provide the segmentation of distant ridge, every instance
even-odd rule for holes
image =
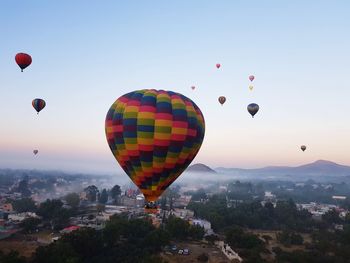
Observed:
[[[189,166],[186,170],[186,172],[201,173],[217,173],[217,172],[208,166],[200,163],[197,164],[196,164]]]
[[[223,168],[221,167],[214,170],[223,173],[238,173],[244,175],[244,174],[251,175],[297,175],[320,176],[330,176],[334,175],[339,176],[350,176],[350,166],[341,165],[330,161],[321,160],[314,161],[316,162],[295,167],[281,166],[272,166],[256,169],[250,169],[228,168]]]

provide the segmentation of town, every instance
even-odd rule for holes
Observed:
[[[183,256],[194,256],[198,258],[210,258],[226,262],[241,262],[247,257],[240,247],[234,246],[234,242],[230,242],[224,230],[229,224],[222,215],[215,216],[215,210],[223,206],[228,211],[245,211],[248,205],[254,204],[260,209],[265,208],[278,210],[282,203],[298,199],[302,191],[309,191],[306,199],[295,202],[295,208],[298,213],[307,213],[314,223],[326,221],[332,222],[326,227],[332,231],[343,231],[349,220],[349,204],[346,195],[339,195],[346,192],[347,184],[306,182],[259,182],[255,183],[235,181],[214,182],[196,185],[177,184],[168,190],[159,201],[156,211],[152,213],[144,213],[145,199],[141,192],[131,183],[110,185],[111,178],[107,176],[98,176],[55,174],[47,174],[43,172],[2,170],[0,178],[1,182],[0,195],[0,250],[7,253],[17,249],[21,256],[30,257],[38,247],[57,242],[63,236],[80,229],[88,228],[98,231],[102,231],[115,216],[123,216],[129,220],[144,219],[150,222],[155,228],[159,228],[174,217],[192,227],[193,236],[186,241],[176,242],[176,238],[168,245],[162,247],[161,254],[169,262],[174,262]],[[247,234],[255,235],[260,240],[278,245],[281,241],[282,233],[274,223],[268,227],[253,221],[247,225],[252,218],[247,217],[247,221],[232,223],[242,227]],[[270,247],[270,254],[261,258],[268,260],[276,257],[276,247]],[[306,240],[312,237],[305,231],[301,236]],[[300,232],[310,226],[299,226]],[[310,197],[316,200],[307,202]],[[305,242],[298,242],[299,246]]]

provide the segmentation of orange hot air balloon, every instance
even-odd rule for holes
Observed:
[[[226,97],[222,96],[221,95],[218,99],[219,102],[222,106],[226,101]]]

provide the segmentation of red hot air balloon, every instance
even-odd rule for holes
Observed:
[[[17,55],[16,53],[15,60],[16,62],[21,69],[22,72],[24,72],[22,71],[32,63],[32,60],[31,56],[25,53],[18,53]]]
[[[254,75],[250,75],[249,78],[250,81],[252,82],[255,78],[255,76]]]
[[[40,111],[46,106],[46,102],[42,99],[37,98],[33,100],[32,103],[33,108],[37,111],[37,113],[38,115]]]
[[[226,97],[222,96],[221,95],[218,99],[219,102],[222,106],[226,101]]]
[[[216,65],[216,69],[217,67],[219,69],[221,66],[221,64],[217,63]]]

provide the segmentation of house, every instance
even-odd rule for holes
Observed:
[[[21,213],[9,214],[8,216],[8,220],[16,223],[22,222],[24,220],[28,218],[38,218],[40,217],[35,214],[37,213],[27,212],[23,212],[25,213]]]
[[[332,199],[337,200],[343,201],[346,200],[346,196],[332,196]]]
[[[61,234],[64,234],[72,232],[76,230],[80,229],[80,226],[71,226],[66,228],[65,228],[60,231]]]
[[[211,227],[211,223],[209,221],[201,219],[192,219],[194,220],[190,221],[190,224],[195,225],[197,225],[203,227],[206,236],[209,235],[213,235],[214,233],[214,232]]]
[[[189,219],[194,217],[194,211],[186,209],[175,208],[170,214],[174,215],[176,217],[183,219]]]
[[[335,230],[343,231],[344,230],[344,226],[341,224],[335,224],[334,227]]]
[[[4,205],[3,203],[1,210],[5,212],[8,212],[9,213],[14,211],[13,208],[12,204],[10,203],[5,203]]]

